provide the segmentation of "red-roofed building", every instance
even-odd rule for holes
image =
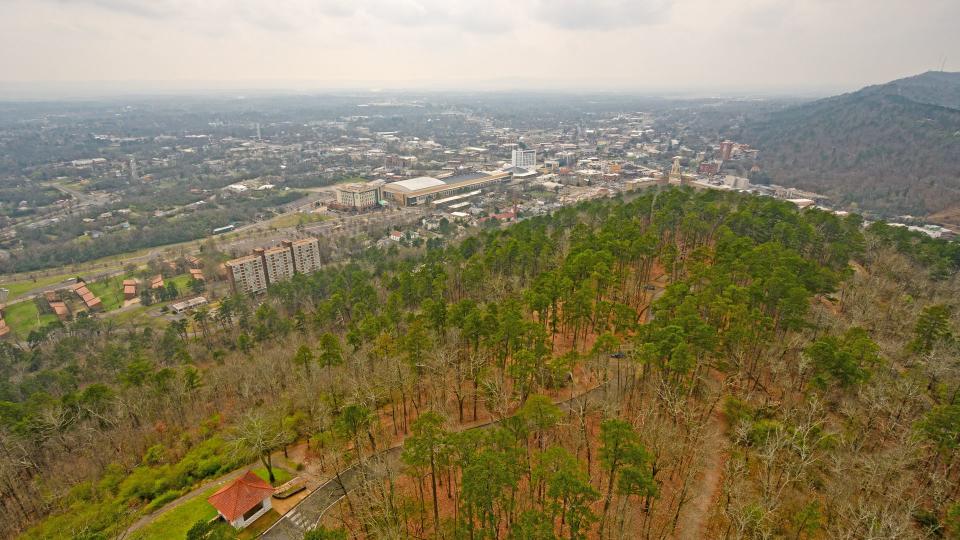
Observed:
[[[50,307],[61,321],[67,320],[69,316],[69,311],[65,303],[61,301],[52,301],[48,303]]]
[[[137,296],[137,281],[133,279],[127,279],[123,281],[124,300],[131,300]]]
[[[516,220],[518,214],[513,210],[508,211],[496,214],[492,214],[479,220],[480,222],[484,222],[491,219],[495,219],[501,222],[512,222]]]
[[[216,492],[207,499],[210,504],[216,508],[220,516],[238,530],[249,525],[272,508],[271,499],[275,489],[248,469],[243,476]]]
[[[74,285],[73,288],[74,292],[79,296],[89,310],[94,311],[102,309],[102,301],[92,293],[87,287],[85,283],[81,281]]]
[[[150,289],[158,289],[164,287],[164,281],[162,275],[159,274],[150,279]]]

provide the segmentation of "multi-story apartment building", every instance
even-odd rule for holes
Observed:
[[[512,152],[512,166],[527,169],[536,169],[536,151],[532,150],[514,149]]]
[[[231,260],[225,264],[235,292],[255,293],[265,290],[269,285],[291,279],[295,273],[309,274],[321,269],[319,242],[315,237],[291,241],[282,241],[280,246],[269,248],[255,248],[253,255]]]
[[[232,286],[235,292],[242,293],[254,293],[262,291],[266,289],[268,284],[263,259],[259,254],[255,254],[228,261],[226,265]]]
[[[294,270],[298,273],[307,274],[315,272],[319,270],[321,265],[319,246],[319,241],[315,238],[311,238],[292,241],[283,241],[282,245],[291,251],[293,258]]]
[[[268,284],[276,283],[290,279],[295,274],[295,270],[292,251],[285,246],[272,247],[274,248],[265,249],[259,248],[253,251],[261,256],[266,274]]]
[[[731,159],[734,147],[734,142],[727,140],[725,140],[720,143],[720,159],[724,161],[728,161]]]

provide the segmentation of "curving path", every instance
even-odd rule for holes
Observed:
[[[403,447],[401,443],[371,457],[364,464],[356,464],[342,471],[339,477],[329,480],[304,499],[263,533],[260,538],[270,540],[301,540],[306,532],[316,527],[326,512],[330,508],[351,491],[358,487],[364,478],[382,478],[388,466],[398,463]],[[563,410],[567,410],[573,402],[590,398],[600,394],[606,385],[617,381],[613,379],[583,392],[576,396],[555,403]],[[485,428],[501,422],[497,420],[465,428],[468,430]]]

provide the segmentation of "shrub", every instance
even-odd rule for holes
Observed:
[[[145,513],[150,513],[166,504],[175,500],[182,495],[182,490],[168,490],[152,500],[145,508]]]

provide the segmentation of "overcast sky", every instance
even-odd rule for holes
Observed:
[[[960,0],[0,0],[0,85],[23,89],[41,82],[65,88],[123,89],[128,88],[271,88],[296,90],[330,88],[544,89],[662,91],[783,91],[812,92],[846,90],[938,68],[945,59],[946,70],[960,70]]]

